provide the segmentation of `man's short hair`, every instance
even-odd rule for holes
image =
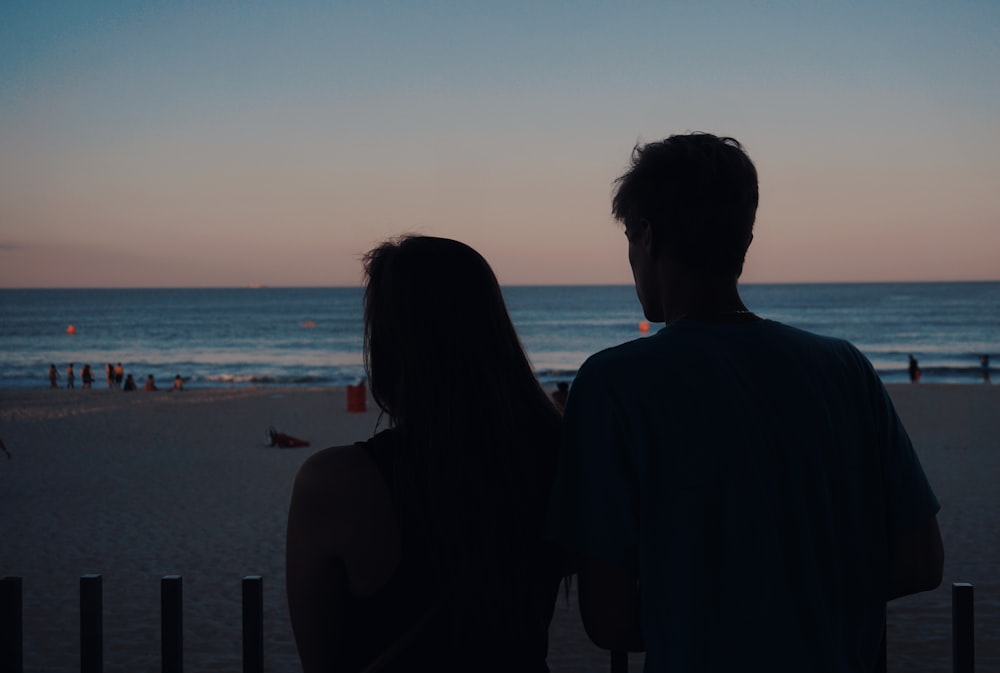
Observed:
[[[692,133],[672,136],[658,142],[634,146],[630,169],[617,180],[612,207],[613,215],[628,229],[642,220],[647,220],[654,229],[654,244],[658,253],[664,253],[687,267],[714,275],[740,275],[747,249],[750,244],[758,200],[758,185],[756,169],[740,143],[732,138],[703,133]]]

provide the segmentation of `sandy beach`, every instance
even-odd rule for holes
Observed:
[[[0,454],[0,576],[23,576],[25,671],[70,671],[79,665],[78,584],[81,574],[101,573],[104,586],[105,671],[159,671],[159,578],[177,573],[184,577],[185,667],[192,671],[238,671],[241,658],[240,579],[247,574],[264,576],[266,668],[277,673],[299,669],[285,604],[283,549],[286,511],[295,470],[314,449],[370,437],[379,419],[371,403],[366,413],[347,413],[345,389],[256,388],[124,393],[105,390],[0,390],[0,436],[13,458]],[[946,548],[945,583],[936,591],[894,601],[888,611],[889,668],[893,671],[950,671],[951,641],[951,582],[967,581],[975,585],[977,670],[1000,670],[1000,473],[1000,385],[890,385],[890,390],[942,505],[940,520]],[[551,631],[550,664],[553,671],[608,671],[609,657],[586,640],[572,592],[568,601],[560,599]],[[265,433],[269,425],[313,443],[309,449],[268,448]],[[631,656],[632,670],[641,670],[641,655]]]

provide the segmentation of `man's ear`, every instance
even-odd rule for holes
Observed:
[[[641,219],[638,223],[636,229],[637,242],[651,258],[655,258],[657,249],[654,229],[649,221],[645,219]]]

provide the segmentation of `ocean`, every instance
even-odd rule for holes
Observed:
[[[362,290],[358,288],[260,288],[214,289],[0,289],[0,388],[48,387],[48,366],[55,364],[64,385],[67,363],[75,363],[77,388],[84,363],[93,366],[97,388],[105,388],[105,364],[121,362],[140,384],[152,373],[161,387],[169,387],[176,373],[186,379],[188,387],[267,385],[343,386],[364,377],[362,358]],[[980,356],[989,353],[994,371],[1000,360],[1000,282],[969,283],[742,284],[744,302],[759,315],[822,334],[849,339],[870,359],[885,382],[907,382],[907,355],[913,353],[922,367],[924,383],[981,383]],[[503,289],[514,324],[541,382],[571,381],[578,367],[595,351],[640,337],[641,309],[632,286],[510,286]]]

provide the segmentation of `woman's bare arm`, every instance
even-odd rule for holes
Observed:
[[[387,488],[377,468],[364,452],[354,445],[322,450],[310,457],[299,470],[293,490],[289,511],[286,542],[286,588],[292,625],[304,673],[330,673],[340,670],[345,648],[350,647],[344,637],[344,623],[351,618],[345,607],[348,593],[364,596],[375,592],[389,580],[399,560],[399,534]]]
[[[329,673],[336,670],[336,653],[343,646],[340,641],[345,617],[343,610],[348,583],[344,564],[336,555],[333,503],[328,493],[331,486],[325,479],[326,467],[332,461],[320,451],[304,463],[296,477],[289,510],[286,540],[286,588],[291,621],[304,673]]]

